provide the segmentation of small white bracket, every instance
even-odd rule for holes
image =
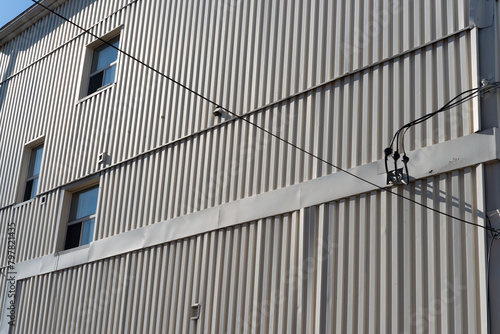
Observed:
[[[222,114],[223,108],[219,106],[215,108],[213,112],[213,115],[218,117],[222,116]]]
[[[105,152],[103,152],[98,155],[98,164],[102,164],[104,168],[109,162],[109,155]]]
[[[191,308],[190,316],[191,320],[195,320],[194,321],[199,319],[201,314],[201,305],[200,303],[196,303],[192,305]]]

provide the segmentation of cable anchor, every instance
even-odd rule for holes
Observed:
[[[405,184],[403,185],[409,184],[410,179],[409,178],[408,163],[410,159],[405,153],[402,158],[403,167],[399,167],[398,161],[401,157],[398,151],[393,152],[390,147],[384,150],[385,156],[385,168],[387,176],[387,185],[398,185]],[[394,169],[389,171],[389,159],[392,155],[394,162]]]

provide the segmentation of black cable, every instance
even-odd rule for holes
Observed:
[[[457,104],[456,103],[452,105],[452,102],[459,98],[460,96],[480,90],[482,88],[473,88],[475,89],[470,89],[461,93],[448,102],[442,107],[438,110],[429,114],[427,114],[402,126],[395,134],[391,142],[390,146],[391,148],[393,144],[399,133],[405,128],[407,128],[426,120],[431,117],[432,117],[438,113],[448,110],[457,105],[462,103],[464,102],[461,102]]]
[[[404,142],[404,137],[407,131],[412,127],[426,121],[436,115],[436,114],[453,108],[477,97],[481,93],[478,88],[478,91],[473,93],[468,96],[463,98],[451,105],[448,105],[449,103],[444,107],[437,111],[421,117],[413,122],[408,123],[412,125],[406,125],[401,128],[398,132],[403,131],[401,135],[401,140],[398,145],[402,148],[401,151],[405,155]],[[461,95],[464,93],[460,94]]]
[[[427,120],[441,112],[449,110],[458,106],[470,100],[475,98],[481,94],[485,93],[493,89],[500,87],[500,83],[496,82],[481,87],[470,89],[459,94],[449,101],[443,107],[436,111],[429,114],[423,116],[413,121],[406,124],[397,131],[394,136],[391,142],[390,147],[392,148],[395,138],[397,139],[396,141],[397,149],[402,148],[402,153],[405,154],[404,145],[404,136],[411,127],[421,123]],[[401,133],[401,142],[398,138]],[[468,96],[464,97],[461,96],[468,94]]]
[[[487,261],[487,294],[488,312],[488,316],[490,320],[491,318],[491,307],[490,288],[490,278],[491,262],[491,258],[492,248],[494,241],[498,239],[500,235],[498,231],[498,230],[494,233],[490,229],[490,233],[491,239],[490,244],[488,248]],[[491,222],[491,221],[488,216],[489,215],[486,215],[487,223],[489,228],[493,228]]]
[[[354,174],[296,145],[282,138],[266,129],[227,109],[183,84],[170,77],[135,57],[113,45],[112,44],[96,35],[89,30],[84,28],[42,4],[39,1],[31,0],[36,4],[40,6],[74,26],[80,29],[126,56],[163,77],[176,84],[204,100],[218,107],[237,118],[259,129],[280,141],[313,158],[353,177],[376,188],[406,200],[426,209],[434,212],[454,220],[462,222],[469,225],[478,227],[492,232],[496,232],[496,230],[485,226],[462,219],[428,206],[417,201],[378,185],[372,182]]]
[[[196,96],[197,96],[206,101],[217,106],[218,104],[215,102],[195,91],[187,86],[168,76],[164,74],[160,71],[142,61],[128,53],[115,46],[93,33],[88,29],[86,29],[63,16],[51,9],[41,3],[41,1],[31,0],[36,4],[40,6],[67,22],[102,42],[118,51],[119,53],[123,54],[133,60],[156,73],[172,82],[177,85],[185,89]],[[223,109],[230,112],[224,108]]]
[[[384,150],[385,154],[385,169],[387,174],[392,173],[393,177],[386,182],[389,184],[409,184],[410,182],[408,167],[409,158],[406,154],[405,145],[405,136],[409,129],[432,118],[439,113],[449,110],[475,98],[482,94],[486,93],[491,90],[500,87],[500,83],[498,82],[490,83],[488,82],[480,87],[467,90],[459,94],[449,101],[442,107],[436,111],[425,115],[406,124],[396,131],[392,139],[389,147]],[[404,172],[398,172],[398,161],[401,156],[406,174],[406,181]],[[388,159],[391,154],[394,161],[394,171],[390,172],[388,168]],[[392,150],[395,143],[396,147]]]
[[[470,89],[461,93],[448,102],[442,107],[436,111],[425,115],[402,126],[394,135],[391,142],[389,148],[393,146],[395,140],[398,146],[400,141],[395,139],[400,137],[399,136],[400,132],[404,130],[402,129],[408,128],[425,121],[430,118],[441,112],[448,110],[465,102],[466,102],[466,99],[471,99],[471,96],[481,90],[483,88],[473,88],[475,89]],[[456,100],[463,95],[467,94],[470,93],[472,94],[467,97],[462,99],[452,104],[452,102]]]
[[[49,51],[45,54],[34,60],[16,72],[9,75],[3,78],[0,82],[0,87],[8,81],[18,76],[22,73],[44,60],[65,46],[71,43],[75,40],[85,34],[82,32],[75,36],[71,37],[67,40],[53,49]],[[120,7],[110,14],[106,16],[97,22],[93,24],[91,28],[93,28],[101,24],[110,17],[114,16],[121,11],[141,0],[132,0],[121,7]]]
[[[477,88],[470,89],[459,94],[449,101],[442,107],[436,111],[425,115],[406,124],[396,131],[392,139],[389,147],[384,150],[385,156],[385,169],[388,176],[387,184],[410,184],[410,179],[408,167],[409,158],[406,154],[405,145],[405,136],[409,129],[428,120],[438,114],[456,107],[492,89],[498,88],[500,84],[497,82],[492,84],[488,83],[487,84]],[[391,154],[394,161],[394,171],[389,171],[387,162]],[[401,156],[406,174],[398,171],[398,161]],[[396,147],[392,150],[395,143]],[[393,175],[390,178],[389,175]]]
[[[491,322],[491,307],[490,288],[490,259],[492,248],[493,243],[495,239],[492,239],[490,243],[488,252],[487,257],[487,285],[486,283],[487,289],[487,295],[488,313],[488,317],[490,320]]]

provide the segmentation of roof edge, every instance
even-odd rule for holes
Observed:
[[[29,27],[38,21],[42,18],[50,13],[46,9],[36,4],[34,4],[27,9],[2,27],[0,27],[0,46],[5,44],[27,29]],[[59,6],[68,0],[41,0],[40,3],[47,7],[51,8],[55,8]]]

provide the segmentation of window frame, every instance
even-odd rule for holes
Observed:
[[[92,65],[96,56],[100,52],[105,50],[105,48],[99,51],[96,51],[103,46],[107,45],[107,47],[113,48],[106,43],[102,43],[102,44],[98,46],[92,50],[92,59],[90,65],[90,73],[88,78],[87,91],[87,95],[89,96],[96,93],[115,83],[116,81],[116,70],[118,62],[119,53],[117,50],[117,55],[116,59],[107,66],[99,70],[92,72]],[[90,88],[91,78],[103,72],[103,76],[102,81],[105,77],[106,70],[111,68],[115,66],[115,74],[113,82],[108,83],[103,85],[98,88],[93,92],[89,92]],[[116,38],[119,44],[118,47],[119,47],[121,39],[119,33],[118,35],[108,40],[106,38],[107,43],[113,44]]]
[[[101,93],[117,84],[117,80],[119,72],[119,64],[121,60],[121,55],[119,51],[114,65],[116,66],[114,82],[102,86],[97,90],[90,94],[88,93],[91,76],[101,71],[92,72],[92,66],[94,51],[105,44],[102,40],[111,41],[118,37],[119,39],[119,46],[121,47],[123,41],[125,40],[123,30],[123,23],[97,39],[96,39],[86,45],[82,56],[80,73],[78,77],[80,78],[78,85],[79,85],[77,92],[76,105],[92,97]]]
[[[97,219],[97,215],[99,198],[100,188],[99,183],[95,183],[81,187],[76,190],[69,192],[69,200],[65,205],[69,204],[67,218],[65,219],[66,223],[66,229],[63,245],[63,250],[69,250],[74,249],[91,244],[95,239],[95,228]],[[95,212],[91,214],[77,219],[71,220],[71,215],[73,207],[73,201],[76,195],[93,189],[97,188],[96,207]],[[78,224],[81,223],[78,245],[74,247],[66,248],[66,244],[68,237],[68,231],[69,227]],[[92,240],[88,243],[81,245],[83,235],[84,223],[93,220],[94,220],[94,225],[92,233]]]
[[[31,186],[30,197],[26,199],[27,190],[27,186],[28,182],[35,180],[39,180],[41,169],[43,158],[44,144],[42,143],[30,149],[30,155],[28,163],[28,169],[24,185],[23,202],[28,201],[36,197],[38,189],[39,182],[37,182],[37,186],[35,190],[35,192],[33,196],[31,194],[33,191],[33,185]],[[38,173],[31,176],[29,176],[29,167],[31,164],[33,156],[33,151],[38,150],[38,149],[42,149],[42,154],[40,160],[40,169]],[[36,160],[36,155],[35,158]]]
[[[60,200],[61,206],[60,213],[57,217],[57,233],[55,241],[55,248],[57,253],[62,253],[71,252],[80,249],[89,247],[96,239],[97,227],[99,223],[99,216],[100,208],[99,204],[102,188],[99,175],[92,175],[69,185],[63,187],[60,193]],[[77,193],[94,187],[98,187],[98,193],[96,210],[94,220],[94,225],[93,240],[88,244],[66,249],[65,247],[68,227],[71,217],[70,215],[73,196]]]
[[[39,183],[42,173],[44,165],[45,143],[45,138],[46,137],[42,136],[24,144],[23,148],[23,152],[21,162],[21,166],[18,178],[17,187],[15,198],[15,203],[19,204],[31,201],[38,196],[39,192]],[[38,175],[29,176],[29,167],[33,150],[39,148],[37,147],[42,147],[42,156],[40,162],[40,169]],[[28,198],[30,199],[25,199],[26,187],[28,182],[35,179],[39,179],[37,189],[33,197]]]

